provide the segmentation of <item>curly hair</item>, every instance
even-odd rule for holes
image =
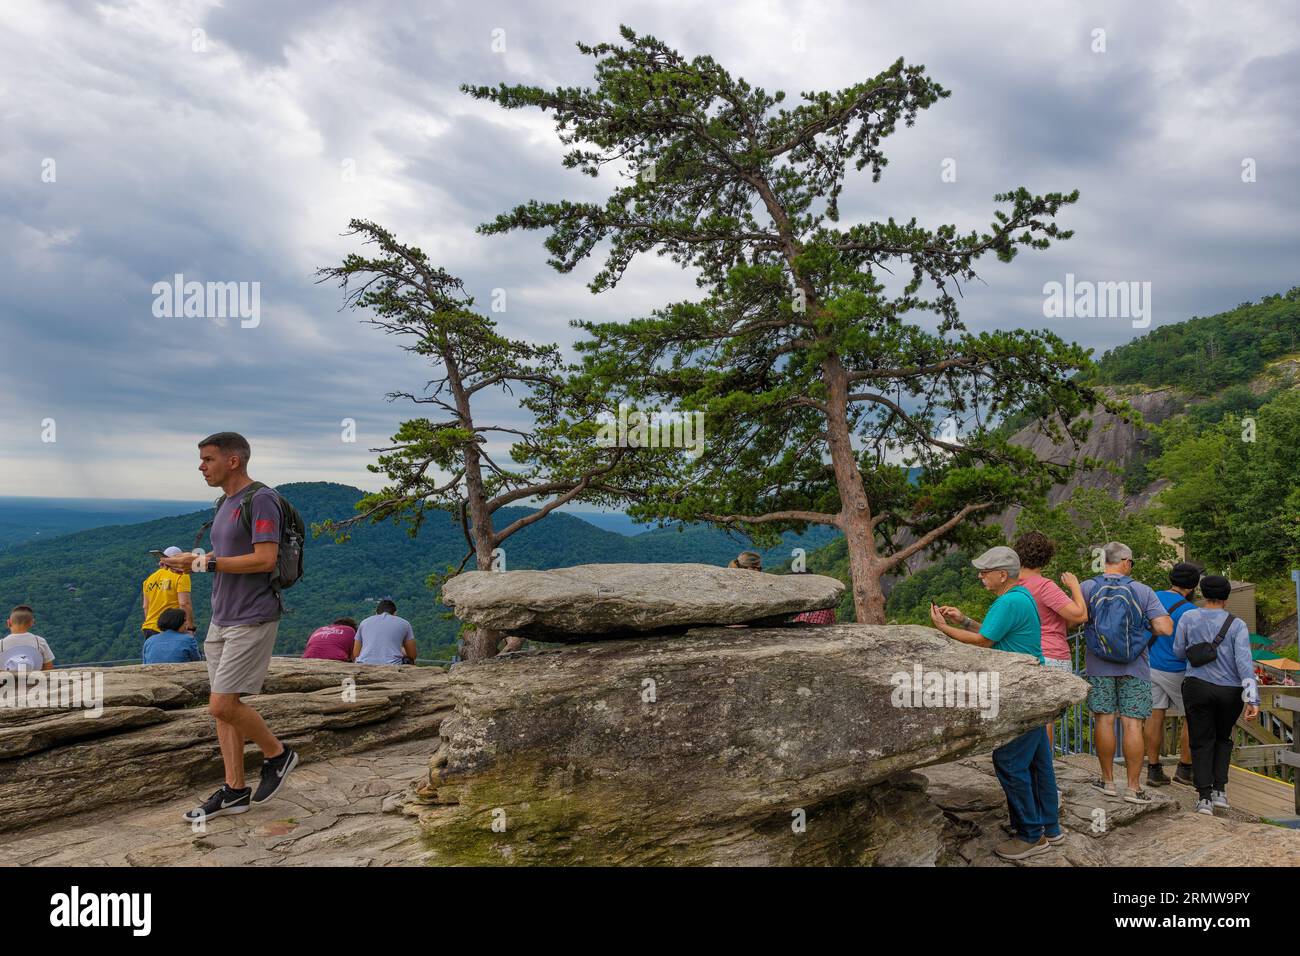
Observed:
[[[1056,547],[1054,542],[1041,532],[1034,531],[1021,535],[1016,541],[1014,547],[1023,568],[1042,569],[1050,562],[1055,553]]]

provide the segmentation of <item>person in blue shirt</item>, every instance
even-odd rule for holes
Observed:
[[[1018,860],[1046,852],[1066,838],[1059,824],[1059,798],[1047,728],[1041,725],[992,751],[995,773],[1006,795],[1014,837],[994,849],[996,854],[1003,859]],[[1010,547],[1000,546],[988,550],[973,561],[983,587],[997,596],[982,622],[974,621],[956,608],[931,605],[932,625],[954,640],[975,646],[1030,655],[1041,665],[1044,659],[1041,648],[1041,624],[1034,598],[1019,582],[1020,558]]]
[[[1187,662],[1183,693],[1188,725],[1194,780],[1199,795],[1195,812],[1212,816],[1215,808],[1229,809],[1226,792],[1235,726],[1245,707],[1245,720],[1254,720],[1259,714],[1259,695],[1250,646],[1249,630],[1245,622],[1231,616],[1225,607],[1232,588],[1225,576],[1205,576],[1200,583],[1205,606],[1188,612],[1174,636],[1173,654]],[[1222,630],[1224,637],[1215,648],[1215,659],[1198,666],[1192,663],[1188,650],[1196,645],[1213,644]]]
[[[1179,621],[1186,612],[1195,608],[1193,601],[1202,569],[1193,563],[1179,562],[1169,571],[1170,589],[1156,592],[1156,596],[1169,613],[1174,626],[1174,635],[1156,635],[1149,649],[1150,674],[1152,693],[1152,713],[1145,723],[1144,734],[1147,751],[1147,786],[1167,786],[1171,778],[1165,775],[1160,760],[1160,748],[1164,734],[1165,716],[1185,717],[1182,686],[1187,664],[1173,653],[1173,644]],[[1180,758],[1172,781],[1191,787],[1193,782],[1187,722],[1183,719],[1180,737]]]
[[[185,612],[180,608],[169,608],[161,614],[158,620],[160,632],[145,639],[143,651],[143,664],[171,663],[179,663],[203,660],[194,635],[179,630],[186,625]]]

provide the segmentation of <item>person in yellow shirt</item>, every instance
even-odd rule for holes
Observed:
[[[161,566],[142,583],[142,600],[144,616],[142,635],[145,639],[159,632],[158,619],[165,610],[174,607],[180,608],[186,614],[182,632],[194,633],[195,627],[192,610],[190,574],[186,571],[182,572]],[[167,558],[184,553],[180,548],[173,546],[167,548],[163,553]]]

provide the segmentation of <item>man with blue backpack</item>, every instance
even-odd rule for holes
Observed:
[[[1174,626],[1169,612],[1151,587],[1132,579],[1133,558],[1131,549],[1120,542],[1110,542],[1103,547],[1104,573],[1081,583],[1087,607],[1085,674],[1091,686],[1087,703],[1094,717],[1094,735],[1102,775],[1092,786],[1109,798],[1120,799],[1112,776],[1116,744],[1114,718],[1119,717],[1123,735],[1123,750],[1127,774],[1127,791],[1122,799],[1133,804],[1150,804],[1153,798],[1139,786],[1145,751],[1144,726],[1152,711],[1152,689],[1148,647],[1156,637],[1172,635]]]

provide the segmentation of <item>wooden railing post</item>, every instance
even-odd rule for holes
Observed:
[[[1295,809],[1297,816],[1300,816],[1300,697],[1284,696],[1279,695],[1275,700],[1275,708],[1290,710],[1292,714],[1292,745],[1290,750],[1280,750],[1277,755],[1281,763],[1293,768],[1292,778],[1295,791]]]

